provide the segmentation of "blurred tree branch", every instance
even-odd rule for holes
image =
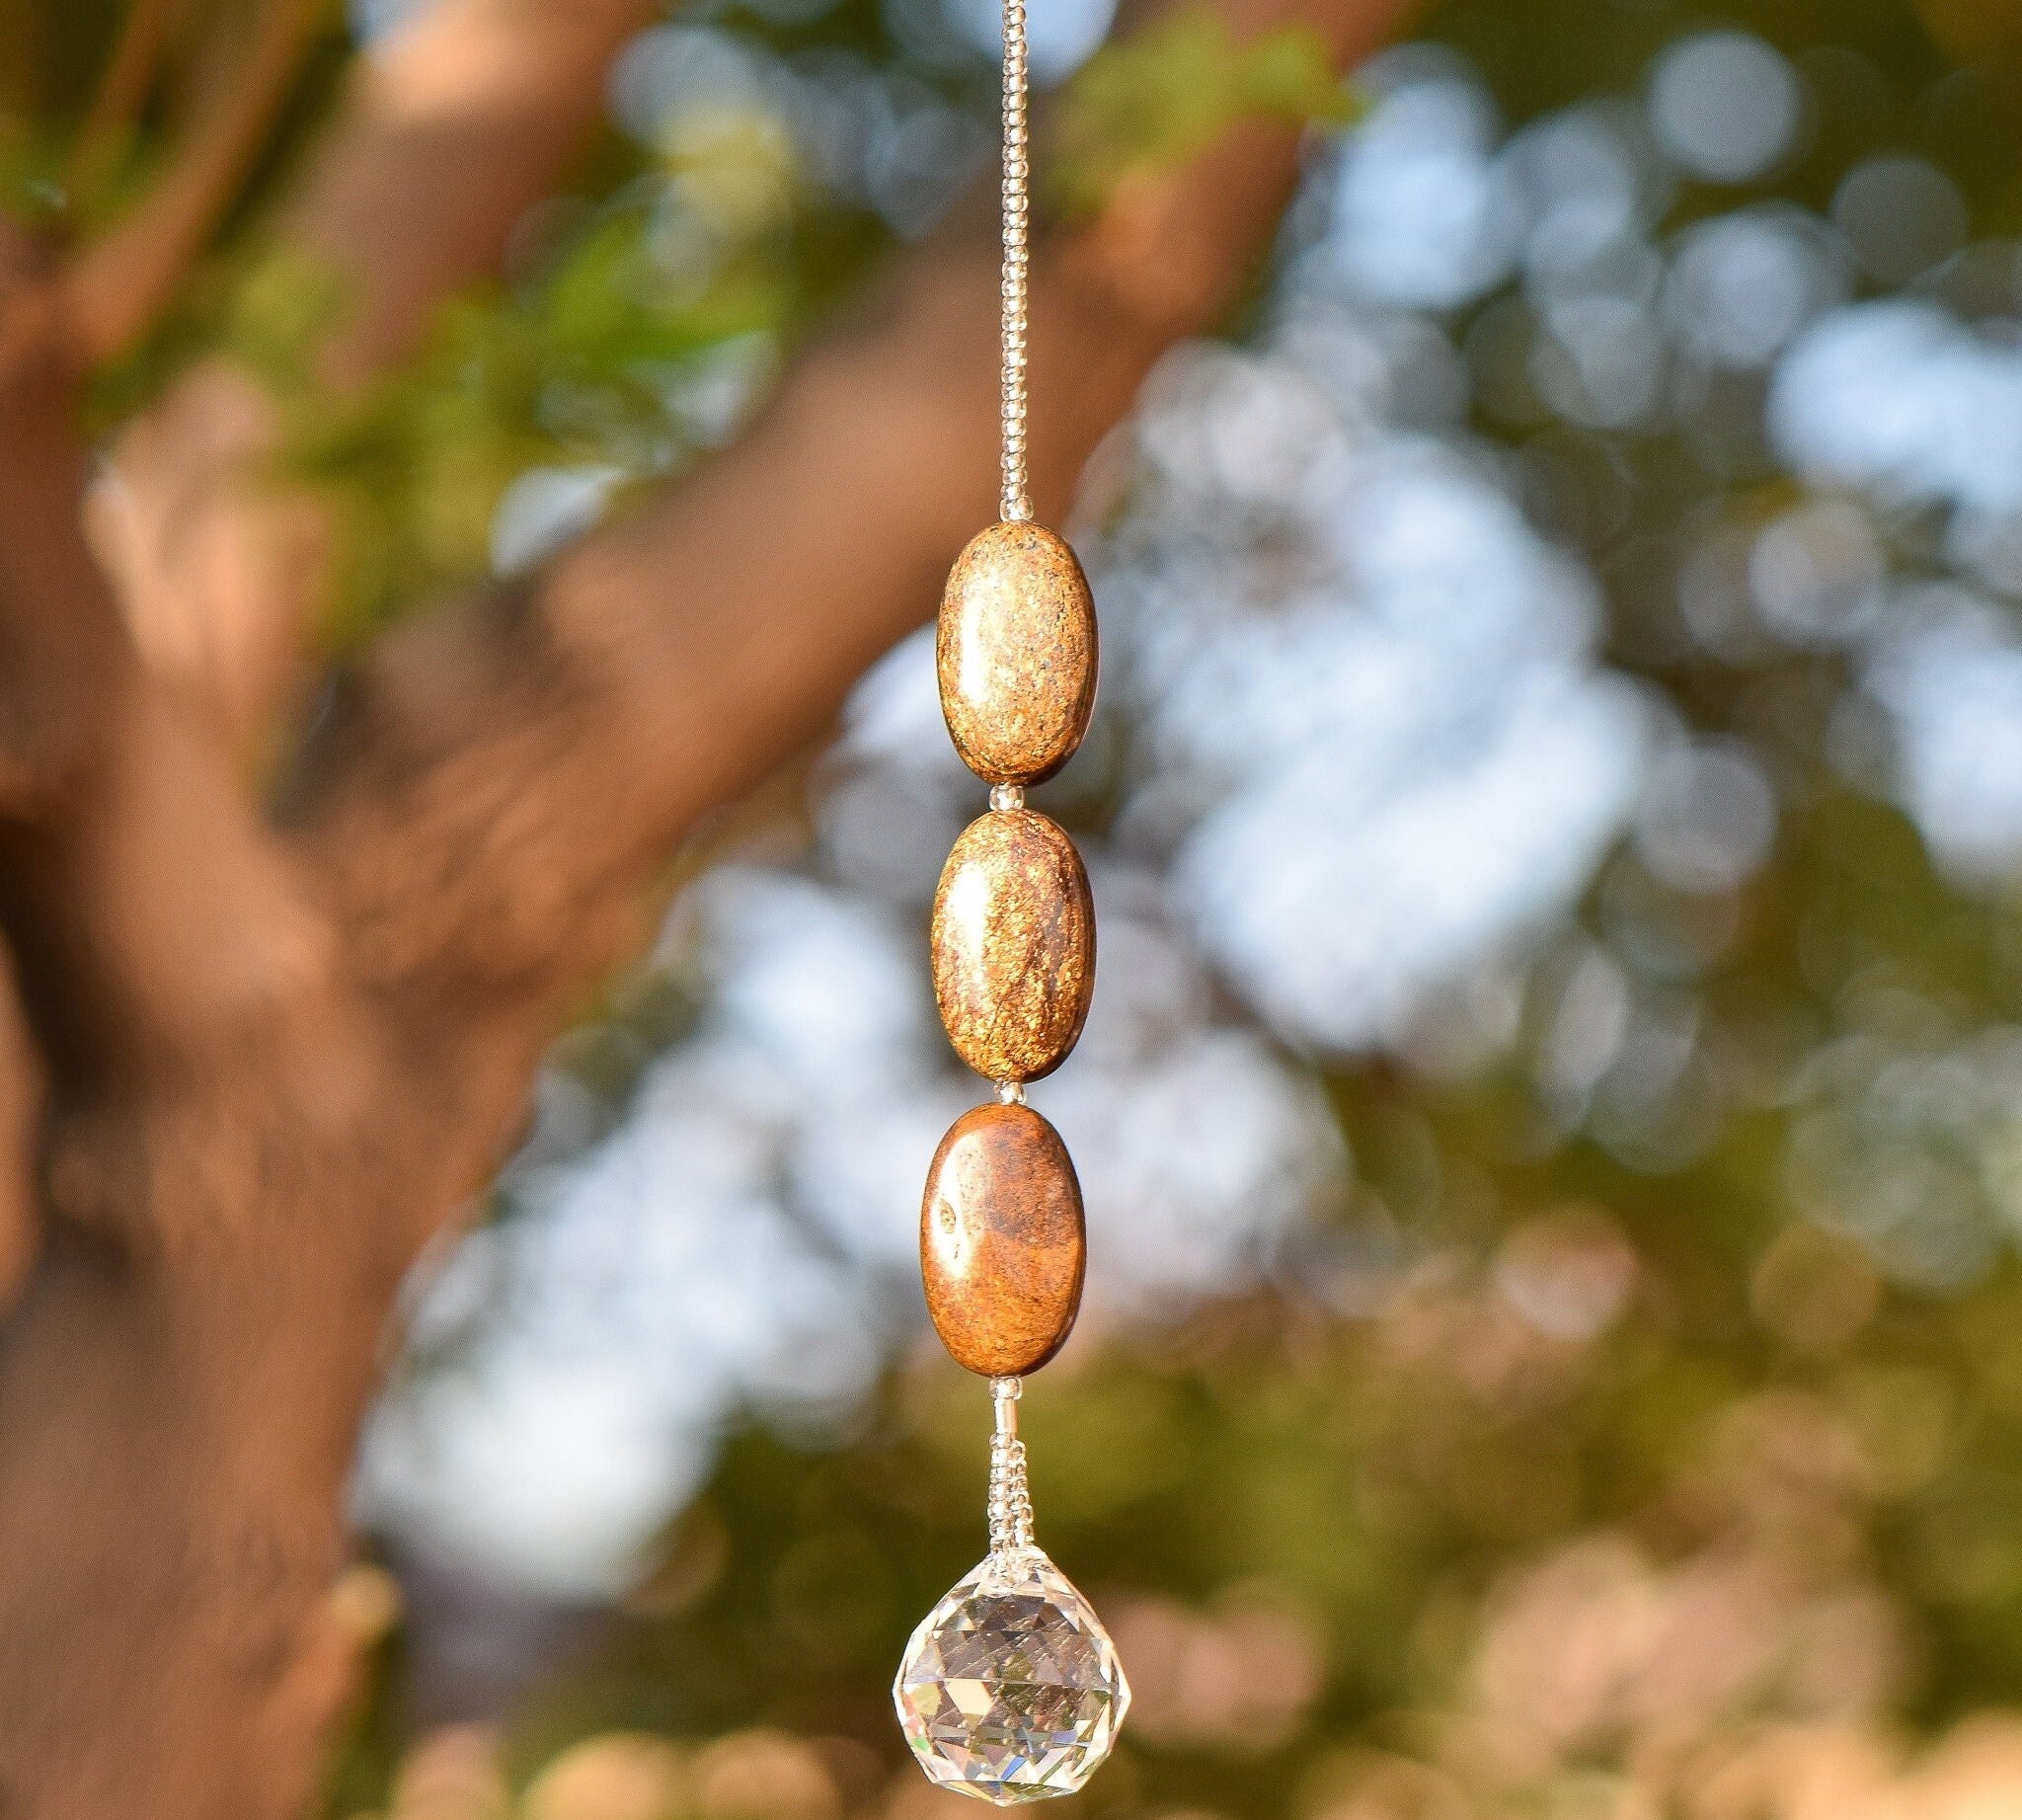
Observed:
[[[50,1230],[0,1348],[1,1782],[24,1813],[276,1817],[299,1807],[351,1652],[332,1583],[344,1560],[340,1491],[400,1274],[492,1171],[521,1115],[532,1068],[586,985],[645,936],[642,897],[681,834],[808,740],[867,662],[928,611],[949,556],[992,511],[996,248],[960,226],[894,272],[877,307],[805,359],[744,441],[695,479],[587,538],[533,581],[397,631],[372,655],[307,756],[284,831],[260,826],[230,765],[288,688],[317,573],[288,517],[307,509],[256,475],[273,430],[263,400],[202,368],[118,451],[94,518],[126,617],[88,561],[74,510],[83,475],[71,356],[46,287],[18,283],[0,329],[0,916],[46,1079],[39,1184]],[[488,266],[593,114],[604,59],[637,16],[618,0],[568,8],[450,0],[361,68],[286,231],[353,280],[356,310],[324,354],[334,383],[352,383],[411,344],[434,299]],[[1034,491],[1051,514],[1161,350],[1217,318],[1265,244],[1293,175],[1295,128],[1252,119],[1177,169],[1132,175],[1097,215],[1044,245],[1036,272]],[[1410,0],[1236,0],[1237,37],[1302,18],[1344,63],[1400,22]]]
[[[93,195],[103,182],[145,102],[172,25],[183,5],[183,0],[132,0],[79,132],[66,173],[64,190],[73,202]]]
[[[620,41],[654,10],[652,0],[584,0],[567,7],[530,9],[514,0],[437,0],[359,62],[278,223],[279,256],[312,262],[341,284],[351,306],[330,339],[325,367],[333,383],[359,384],[412,346],[442,299],[494,269],[522,210],[553,187],[597,117],[605,68]],[[121,435],[89,502],[88,525],[148,669],[242,760],[260,747],[276,712],[295,703],[314,673],[301,640],[324,589],[333,541],[322,501],[272,472],[282,430],[272,400],[235,363],[212,359],[191,369]],[[0,219],[0,293],[44,280],[44,253]],[[269,12],[270,82],[291,68],[290,36],[315,10],[287,0]],[[0,1256],[25,1253],[26,1191],[0,1193]],[[23,1122],[0,1119],[0,1179],[25,1184],[29,1164],[16,1146]],[[32,1104],[36,1085],[0,1052],[0,1104]],[[137,65],[148,32],[131,22],[113,61]],[[189,154],[209,181],[233,176],[215,150]],[[135,79],[108,72],[92,117],[113,111],[105,91]],[[166,227],[116,228],[144,237],[160,259]],[[246,113],[272,98],[246,78]],[[89,268],[102,282],[126,256],[97,254],[112,264]],[[188,198],[174,204],[185,231],[194,226]],[[0,1270],[0,1306],[14,1278]]]
[[[327,276],[346,306],[317,355],[326,383],[350,390],[412,350],[443,299],[496,270],[522,212],[557,184],[598,116],[605,70],[618,44],[654,11],[652,0],[576,0],[567,7],[529,7],[516,0],[437,0],[354,65],[334,121],[312,154],[298,190],[281,207],[274,257]],[[195,365],[119,438],[93,514],[94,541],[112,570],[145,657],[244,758],[264,753],[275,715],[297,705],[314,672],[301,641],[326,588],[334,535],[323,501],[272,472],[282,433],[276,405],[242,367],[220,358]]]
[[[87,359],[100,362],[125,351],[157,320],[243,185],[288,93],[321,13],[320,0],[268,0],[256,10],[247,43],[230,63],[219,94],[207,98],[165,170],[134,209],[82,248],[66,280],[72,332]]]

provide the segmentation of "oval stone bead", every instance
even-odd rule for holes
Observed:
[[[970,1067],[992,1080],[1032,1080],[1051,1072],[1070,1052],[1084,1024],[1093,988],[1095,938],[1093,905],[1083,864],[1069,837],[1044,814],[1020,809],[990,812],[972,824],[956,841],[936,890],[930,928],[935,994],[944,1026],[958,1054]]]
[[[988,1377],[1029,1373],[1052,1357],[1066,1338],[1077,1315],[1085,1268],[1085,1230],[1081,1192],[1067,1149],[1050,1124],[1027,1105],[989,1104],[967,1113],[948,1131],[933,1160],[923,1200],[920,1235],[923,1284],[935,1328],[951,1355],[968,1370]]]
[[[988,527],[969,543],[950,573],[937,625],[937,665],[942,707],[955,746],[972,771],[989,783],[1036,784],[1057,771],[1080,744],[1094,704],[1098,657],[1096,622],[1088,584],[1072,549],[1056,534],[1029,521],[1005,521]]]

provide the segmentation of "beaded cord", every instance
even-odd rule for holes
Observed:
[[[1033,1514],[1028,1485],[1025,1448],[1017,1433],[1017,1402],[1022,1393],[1022,1381],[1015,1376],[990,1381],[995,1407],[995,1431],[992,1439],[988,1514],[991,1554],[996,1555],[1033,1546]]]
[[[1026,441],[1030,164],[1028,153],[1026,10],[1022,0],[1003,0],[1003,90],[1001,335],[1001,517],[1008,521],[1029,520],[1033,514],[1027,489]]]

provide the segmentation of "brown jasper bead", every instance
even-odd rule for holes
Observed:
[[[963,759],[980,778],[992,783],[1034,784],[1055,773],[1080,744],[1094,703],[1098,656],[1096,623],[1089,587],[1071,548],[1056,534],[1029,521],[1004,521],[984,529],[964,550],[948,578],[937,628],[937,666],[941,700],[949,731]]]
[[[1022,1104],[989,1104],[968,1112],[948,1132],[935,1155],[923,1198],[920,1238],[923,1284],[935,1328],[954,1360],[972,1372],[990,1377],[1030,1373],[1053,1356],[1069,1334],[1077,1314],[1085,1271],[1085,1231],[1081,1192],[1067,1149],[1050,1122]]]
[[[1095,937],[1092,898],[1081,860],[1069,838],[1051,820],[1031,810],[993,811],[971,824],[957,839],[937,887],[930,924],[935,994],[944,1025],[957,1052],[970,1067],[994,1081],[1031,1080],[1051,1072],[1070,1052],[1083,1027],[1093,988]]]

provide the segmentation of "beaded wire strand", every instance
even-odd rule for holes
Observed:
[[[1008,521],[1030,520],[1033,514],[1028,493],[1026,444],[1030,165],[1028,153],[1026,10],[1022,0],[1003,0],[1003,86],[1001,335],[1001,517]]]
[[[992,1379],[991,1388],[995,1409],[995,1430],[992,1438],[988,1508],[990,1550],[994,1557],[1033,1546],[1033,1511],[1028,1489],[1025,1448],[1017,1433],[1017,1403],[1022,1393],[1022,1380],[1016,1376]]]

